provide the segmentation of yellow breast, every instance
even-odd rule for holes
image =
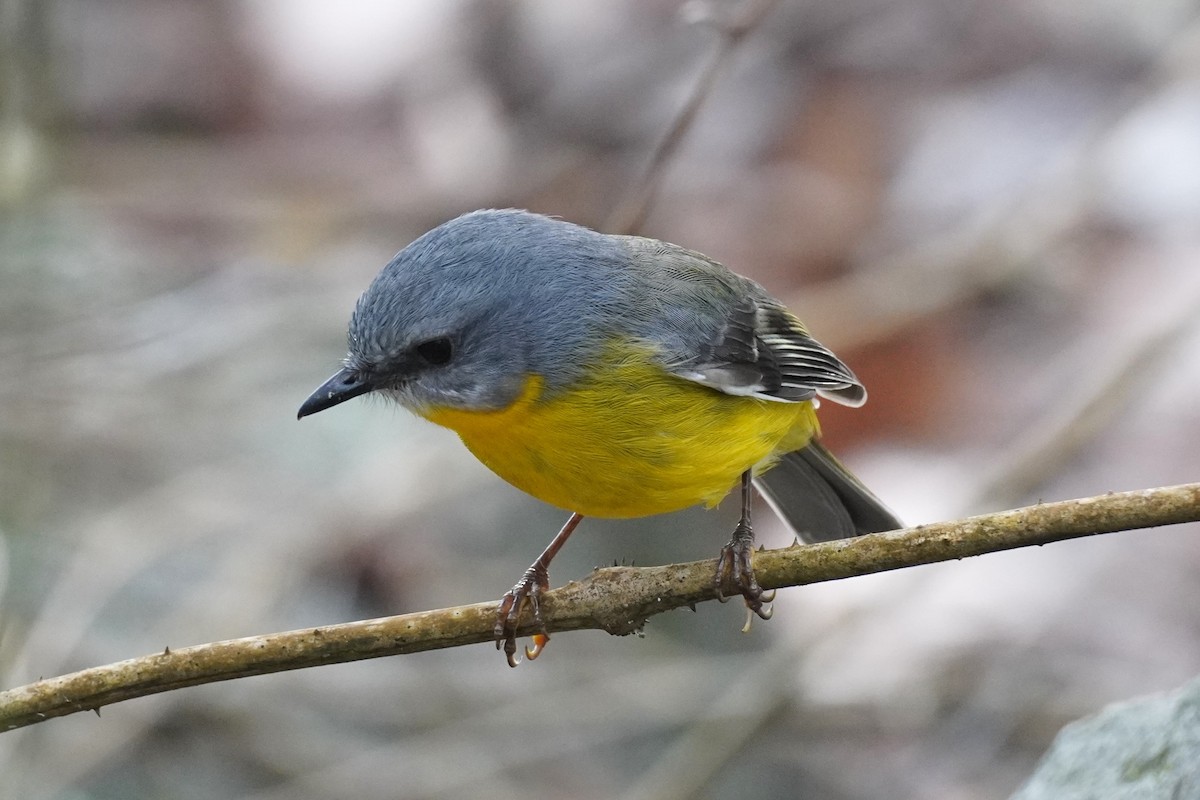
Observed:
[[[779,454],[803,447],[818,429],[812,403],[782,403],[726,394],[672,375],[642,357],[627,352],[604,360],[593,377],[567,392],[544,398],[542,378],[530,377],[521,396],[507,409],[479,412],[437,407],[424,411],[425,418],[454,430],[477,458],[509,483],[548,503],[589,517],[637,517],[673,511],[700,503],[716,504],[732,489],[745,469],[767,469]]]

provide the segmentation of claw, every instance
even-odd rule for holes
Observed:
[[[731,566],[729,562],[729,548],[727,547],[722,549],[714,576],[713,585],[716,598],[720,603],[726,603],[730,598],[724,594],[722,587],[726,580],[730,578]]]
[[[742,633],[749,633],[752,627],[752,624],[755,617],[764,620],[768,620],[772,618],[773,614],[773,607],[769,601],[765,602],[757,608],[752,606],[748,599],[746,602],[746,621],[741,630]]]
[[[526,572],[518,583],[502,597],[497,610],[497,619],[493,631],[497,649],[503,649],[510,667],[517,667],[522,661],[517,655],[516,635],[526,603],[530,606],[532,623],[541,629],[540,634],[535,634],[533,649],[525,648],[525,655],[531,661],[542,652],[549,638],[541,615],[540,596],[549,586],[547,571],[536,562]]]
[[[739,578],[734,545],[737,538],[737,532],[735,531],[734,537],[720,552],[713,582],[714,590],[717,600],[722,603],[728,602],[730,598],[724,594],[723,587],[727,581],[732,582],[736,587],[739,583]]]
[[[741,630],[750,631],[753,615],[765,620],[771,618],[773,611],[771,605],[775,598],[775,590],[764,591],[758,584],[753,570],[754,537],[748,519],[743,519],[735,529],[730,541],[721,550],[714,579],[714,589],[718,600],[723,602],[727,599],[721,587],[730,583],[742,596],[747,607],[747,621]]]
[[[548,565],[583,518],[580,514],[574,513],[542,553],[526,571],[520,581],[502,597],[497,609],[497,616],[493,631],[497,649],[503,649],[510,667],[517,667],[522,661],[516,656],[517,648],[516,639],[524,607],[527,601],[531,611],[531,620],[537,631],[533,636],[533,646],[525,648],[526,659],[533,661],[542,653],[550,637],[541,613],[540,600],[542,593],[549,590]]]
[[[525,649],[525,655],[528,661],[534,661],[543,651],[550,638],[549,634],[541,633],[532,635],[533,644],[532,648],[527,646]]]

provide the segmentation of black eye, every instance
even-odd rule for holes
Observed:
[[[453,354],[453,348],[451,340],[447,337],[439,337],[416,345],[414,349],[417,355],[428,364],[434,366],[441,366],[449,363]]]

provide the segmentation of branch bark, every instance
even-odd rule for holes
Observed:
[[[491,602],[198,645],[96,667],[0,692],[0,731],[173,689],[268,673],[491,641],[497,605]],[[759,584],[768,589],[809,584],[1097,534],[1200,521],[1200,482],[1058,502],[838,541],[757,552],[754,559]],[[549,633],[599,628],[618,635],[638,631],[652,615],[714,599],[714,560],[653,567],[615,567],[602,569],[544,595],[542,609]],[[527,624],[521,633],[534,633]]]

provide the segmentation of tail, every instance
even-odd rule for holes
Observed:
[[[820,443],[814,439],[806,448],[785,454],[774,467],[754,478],[755,485],[773,508],[801,539],[807,542],[825,541],[902,528],[903,524],[853,475]]]

